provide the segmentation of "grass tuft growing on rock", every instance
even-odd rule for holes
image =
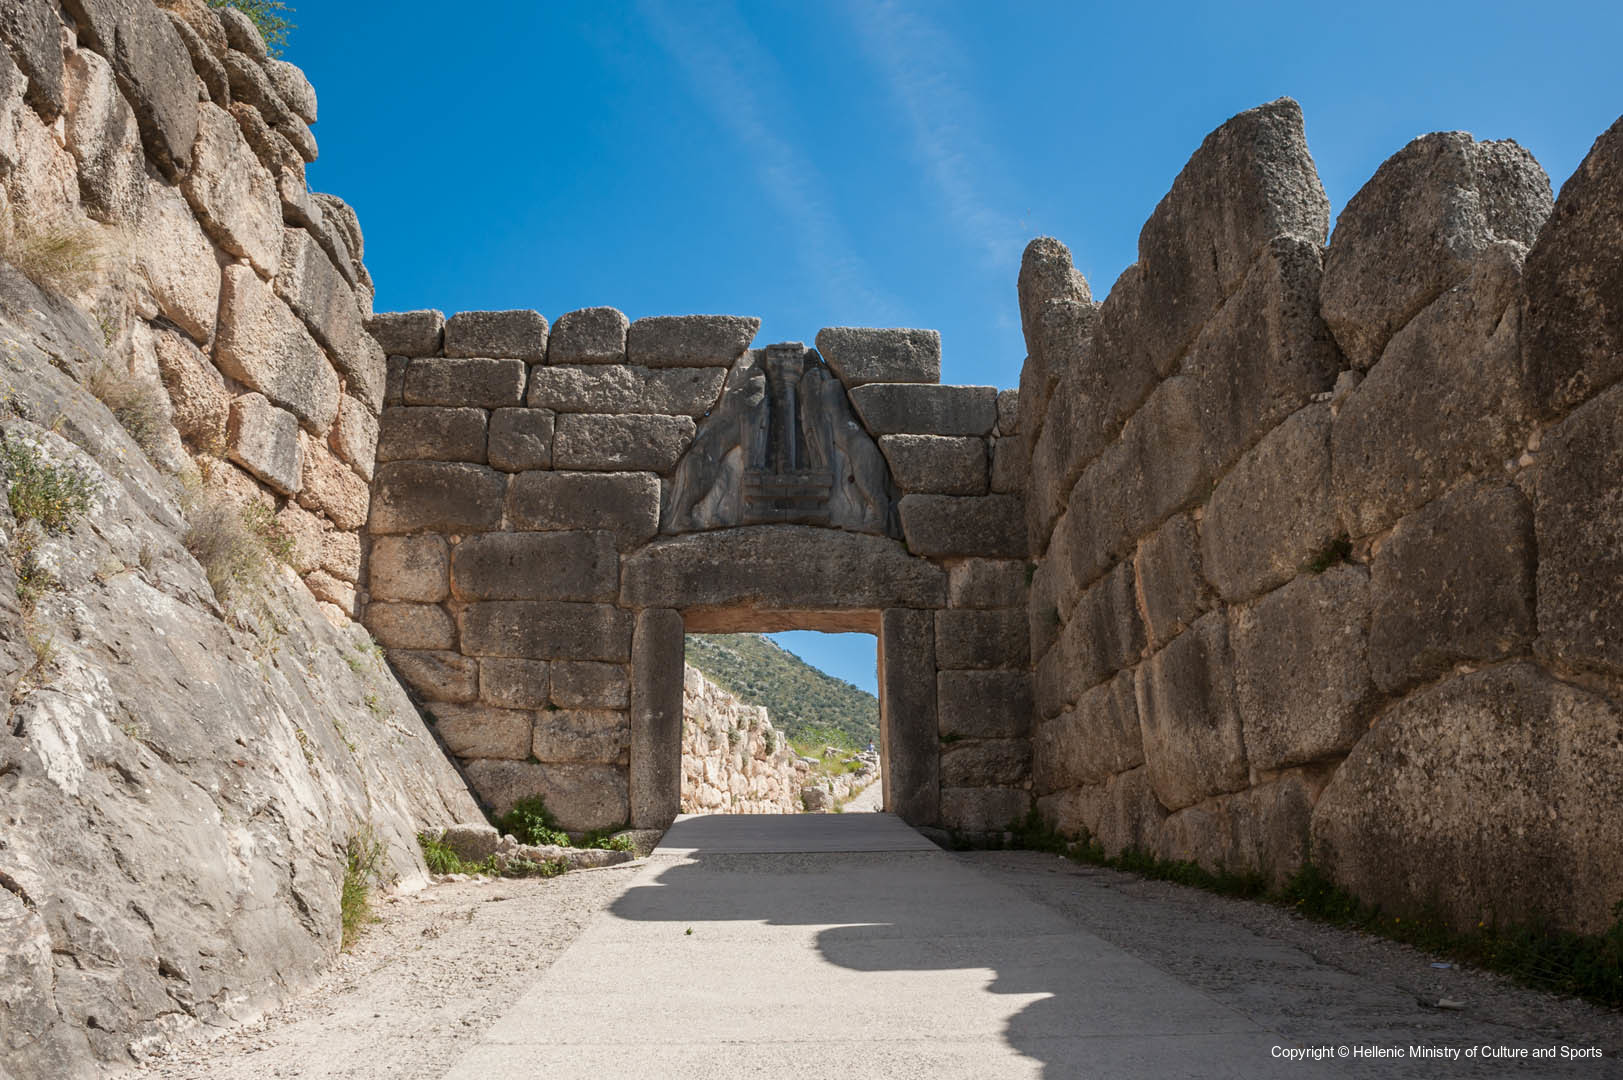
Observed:
[[[480,861],[469,861],[462,858],[450,847],[428,833],[418,834],[418,840],[428,870],[436,875],[455,874],[512,877],[555,877],[567,872],[568,866],[563,859],[535,860],[516,858],[499,859],[494,855]]]
[[[341,949],[347,951],[352,948],[365,925],[374,920],[371,905],[372,890],[381,873],[383,846],[370,827],[364,827],[347,842],[345,871],[341,887],[340,906],[342,932]]]
[[[54,464],[46,460],[35,446],[19,440],[7,441],[0,449],[0,461],[6,470],[7,498],[10,509],[18,523],[37,522],[48,533],[58,533],[67,529],[90,510],[95,487],[94,481],[86,474],[70,464]]]
[[[168,399],[163,390],[153,382],[136,377],[111,365],[104,365],[94,371],[87,382],[88,391],[104,404],[141,450],[150,458],[161,444],[164,435],[170,425]]]
[[[0,248],[0,256],[15,266],[41,288],[58,293],[78,293],[89,287],[106,262],[106,246],[102,236],[94,226],[58,223],[11,235]]]
[[[186,547],[202,566],[216,597],[224,607],[232,607],[265,586],[275,564],[291,558],[292,542],[269,507],[260,503],[237,504],[191,498],[187,507],[188,526],[183,539]]]

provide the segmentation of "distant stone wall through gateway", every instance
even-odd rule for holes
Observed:
[[[436,719],[438,732],[492,810],[539,793],[568,828],[667,825],[679,807],[683,633],[804,629],[869,631],[880,639],[882,752],[889,808],[915,824],[960,827],[1024,811],[1029,799],[1030,674],[1026,635],[1024,510],[1006,463],[1015,413],[1012,395],[987,387],[939,386],[939,338],[933,331],[828,329],[819,334],[816,351],[794,343],[749,349],[759,320],[715,315],[629,320],[611,308],[565,313],[553,327],[535,311],[377,315],[369,326],[391,357],[369,528],[367,625]]]

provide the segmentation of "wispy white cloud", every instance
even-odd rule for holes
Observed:
[[[731,3],[668,3],[663,0],[639,0],[639,12],[657,41],[683,72],[696,96],[736,141],[742,151],[738,171],[752,170],[763,190],[781,212],[796,237],[795,255],[808,279],[817,282],[832,312],[860,313],[876,321],[894,321],[902,306],[874,284],[868,265],[851,244],[843,224],[824,193],[826,188],[814,163],[783,133],[793,128],[785,101],[783,70],[762,60],[771,54],[752,33]],[[718,166],[718,178],[732,171]]]
[[[986,187],[1003,186],[995,164],[999,159],[981,135],[980,107],[964,88],[961,74],[968,65],[952,36],[902,0],[848,0],[845,9],[856,30],[862,49],[887,82],[911,132],[914,149],[945,210],[948,222],[967,245],[980,250],[989,267],[1001,270],[1017,264],[1025,239],[1023,224],[994,206],[984,193]]]

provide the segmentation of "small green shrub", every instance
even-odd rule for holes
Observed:
[[[423,853],[425,864],[430,872],[437,874],[496,874],[497,870],[494,856],[482,861],[470,862],[462,859],[452,848],[426,833],[418,834],[418,841]]]
[[[575,846],[584,849],[593,849],[635,852],[635,847],[629,837],[612,835],[624,830],[626,826],[623,824],[586,833]]]
[[[380,874],[384,846],[376,837],[370,827],[363,827],[358,833],[351,837],[346,846],[346,866],[341,888],[340,907],[342,932],[341,949],[347,951],[352,948],[364,926],[373,919],[371,907],[371,891]]]
[[[150,457],[159,446],[170,425],[167,395],[156,383],[139,378],[108,364],[93,372],[86,384],[89,392],[104,404],[137,445]]]
[[[295,9],[280,0],[208,0],[208,6],[215,8],[231,7],[240,11],[255,23],[265,41],[269,55],[279,58],[287,42],[288,32],[298,27],[284,16],[293,14]]]
[[[517,801],[511,810],[497,821],[498,828],[504,833],[512,835],[522,843],[536,845],[570,846],[570,840],[567,834],[556,828],[556,820],[547,808],[542,797],[536,796]]]
[[[47,532],[58,533],[65,530],[90,510],[95,489],[94,481],[86,474],[70,464],[55,465],[43,458],[36,447],[20,440],[6,442],[0,449],[0,458],[6,470],[8,504],[18,524],[36,520]]]

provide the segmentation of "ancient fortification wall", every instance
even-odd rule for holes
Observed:
[[[306,982],[337,955],[347,845],[367,835],[381,843],[380,881],[424,881],[416,830],[479,817],[473,797],[353,620],[385,357],[362,327],[371,299],[355,217],[341,201],[306,189],[317,100],[297,68],[269,58],[251,22],[193,1],[5,0],[0,6],[0,466],[10,495],[0,512],[0,702],[0,1076],[87,1076],[94,1063],[139,1059],[173,1033],[248,1019]],[[248,553],[270,519],[291,534],[293,571]]]
[[[1459,132],[1424,136],[1403,149],[1347,204],[1327,247],[1328,211],[1294,103],[1284,99],[1237,116],[1207,137],[1142,230],[1139,259],[1098,304],[1055,240],[1029,246],[1018,284],[1029,358],[1022,376],[1019,427],[1032,459],[1026,513],[1037,561],[1029,611],[1035,686],[1032,784],[1041,812],[1063,830],[1172,858],[1287,875],[1310,857],[1362,897],[1402,912],[1432,905],[1459,920],[1539,920],[1596,931],[1623,893],[1623,644],[1623,360],[1623,124],[1604,134],[1553,205],[1544,171],[1514,142],[1480,143]]]
[[[366,622],[404,678],[431,704],[440,733],[486,801],[497,809],[540,793],[568,827],[662,826],[678,811],[683,630],[857,629],[878,634],[884,683],[887,797],[910,822],[979,829],[1025,811],[1030,681],[1026,634],[1023,511],[1009,464],[1015,409],[991,387],[939,386],[939,337],[931,331],[824,329],[814,351],[797,343],[749,349],[759,320],[727,316],[656,317],[632,322],[611,307],[565,313],[553,327],[536,311],[378,314],[368,324],[391,357],[369,531]]]
[[[681,813],[800,813],[804,771],[783,734],[772,725],[766,707],[745,704],[689,665],[685,670],[683,693],[682,772]]]

